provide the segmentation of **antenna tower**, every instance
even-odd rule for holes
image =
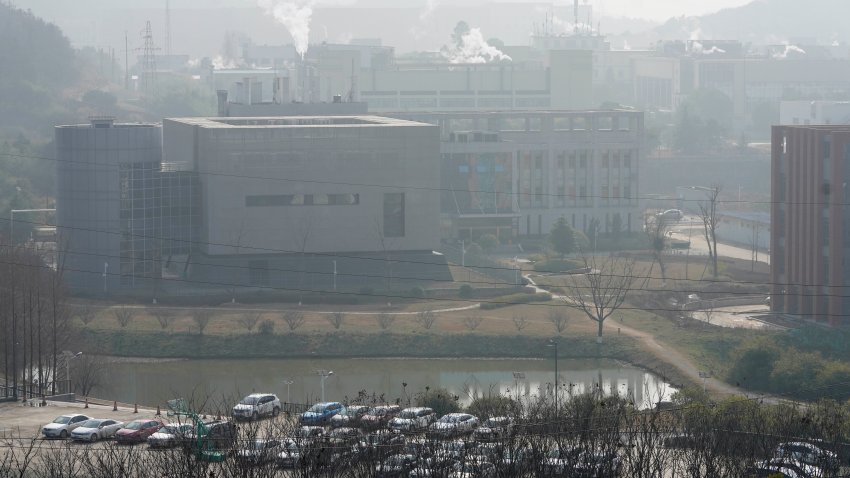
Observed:
[[[141,35],[144,41],[144,47],[143,52],[141,77],[143,89],[145,94],[149,94],[156,84],[156,65],[155,52],[159,49],[154,46],[151,23],[148,19],[145,29]]]

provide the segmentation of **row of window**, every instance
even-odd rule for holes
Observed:
[[[288,194],[284,195],[254,195],[245,197],[245,203],[246,207],[270,207],[293,206],[334,205],[355,205],[359,204],[360,200],[359,194]]]

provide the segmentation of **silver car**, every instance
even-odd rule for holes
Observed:
[[[70,414],[68,415],[62,415],[58,417],[52,422],[47,424],[42,427],[42,433],[45,438],[68,438],[73,430],[79,427],[84,422],[92,418],[81,414]]]

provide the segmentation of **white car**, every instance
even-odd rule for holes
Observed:
[[[469,414],[463,413],[449,413],[430,425],[428,432],[436,436],[449,437],[472,432],[478,427],[480,423],[478,418]]]
[[[240,401],[232,410],[232,415],[234,419],[248,419],[255,420],[262,416],[277,416],[281,409],[281,403],[278,397],[274,394],[262,393],[255,393],[247,396]]]
[[[79,427],[81,423],[82,423],[92,418],[81,414],[70,414],[68,415],[62,415],[58,417],[52,422],[47,424],[42,427],[42,433],[45,438],[68,438],[73,430]]]
[[[508,417],[490,417],[480,427],[476,429],[474,434],[476,439],[481,440],[493,440],[502,439],[512,435],[513,429],[513,420]]]
[[[118,430],[123,427],[124,422],[117,421],[112,419],[91,419],[81,423],[79,427],[72,431],[71,436],[72,440],[84,441],[88,441],[92,442],[113,437]]]
[[[668,209],[656,215],[660,220],[666,222],[670,222],[674,221],[677,222],[681,221],[684,216],[684,214],[681,210],[677,209]]]
[[[148,445],[152,448],[167,448],[174,447],[184,442],[187,436],[193,432],[193,425],[190,424],[168,423],[147,438]]]
[[[433,409],[425,407],[414,407],[404,409],[394,418],[389,422],[389,427],[394,430],[409,432],[426,429],[436,420],[436,415]]]

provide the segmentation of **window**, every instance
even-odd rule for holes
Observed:
[[[385,193],[383,205],[383,232],[385,237],[404,237],[405,233],[405,200],[404,193]]]

